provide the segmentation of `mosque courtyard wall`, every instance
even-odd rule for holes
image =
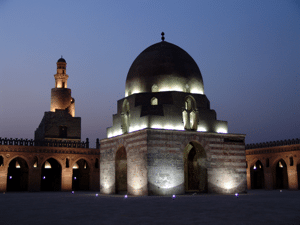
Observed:
[[[0,145],[0,192],[13,191],[41,191],[45,190],[50,191],[69,191],[81,189],[84,190],[91,190],[95,191],[99,190],[99,149],[81,148],[58,147],[38,146]],[[53,168],[57,166],[57,170]]]
[[[266,143],[255,144],[247,145],[246,148],[247,172],[247,189],[265,189],[269,190],[276,189],[283,189],[298,190],[300,187],[300,139],[294,140],[289,140]]]

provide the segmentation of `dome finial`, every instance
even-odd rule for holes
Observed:
[[[161,40],[164,41],[165,40],[164,33],[163,31],[161,34],[162,35]]]

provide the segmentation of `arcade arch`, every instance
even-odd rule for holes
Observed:
[[[283,159],[279,159],[273,166],[272,172],[273,174],[273,189],[288,189],[288,180],[287,167],[286,163]]]
[[[89,180],[90,174],[90,167],[85,159],[79,159],[73,166],[72,188],[72,190],[89,190],[89,184],[90,178]]]
[[[61,175],[62,169],[61,165],[57,160],[53,158],[49,158],[42,164],[41,173],[41,191],[60,191],[61,189]]]
[[[26,161],[22,158],[20,157],[16,157],[10,161],[8,168],[7,179],[7,191],[28,191],[28,165]]]
[[[257,160],[250,169],[251,183],[251,189],[263,189],[264,187],[264,172],[263,165],[260,160]]]
[[[127,193],[127,156],[126,151],[124,146],[122,146],[117,150],[115,158],[115,181],[116,193],[120,194]]]

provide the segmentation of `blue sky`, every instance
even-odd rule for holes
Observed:
[[[300,1],[267,1],[145,1],[42,1],[0,0],[0,72],[1,76],[0,89],[0,137],[25,138],[32,138],[45,112],[50,110],[50,94],[53,87],[57,61],[62,54],[67,62],[68,85],[76,102],[76,116],[82,117],[82,139],[89,137],[91,142],[106,137],[106,128],[112,125],[112,114],[116,114],[116,102],[124,96],[126,76],[133,61],[145,48],[160,41],[160,33],[164,30],[166,40],[181,47],[192,56],[200,68],[204,82],[204,91],[211,103],[211,108],[217,111],[217,119],[228,121],[229,132],[246,134],[246,143],[261,142],[296,138],[300,138],[300,70],[299,66],[300,50]]]

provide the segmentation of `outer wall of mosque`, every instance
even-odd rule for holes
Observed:
[[[300,188],[300,139],[293,140],[289,140],[266,143],[252,144],[246,146],[247,174],[247,189],[265,189],[269,190],[274,189],[285,189],[296,190]]]

